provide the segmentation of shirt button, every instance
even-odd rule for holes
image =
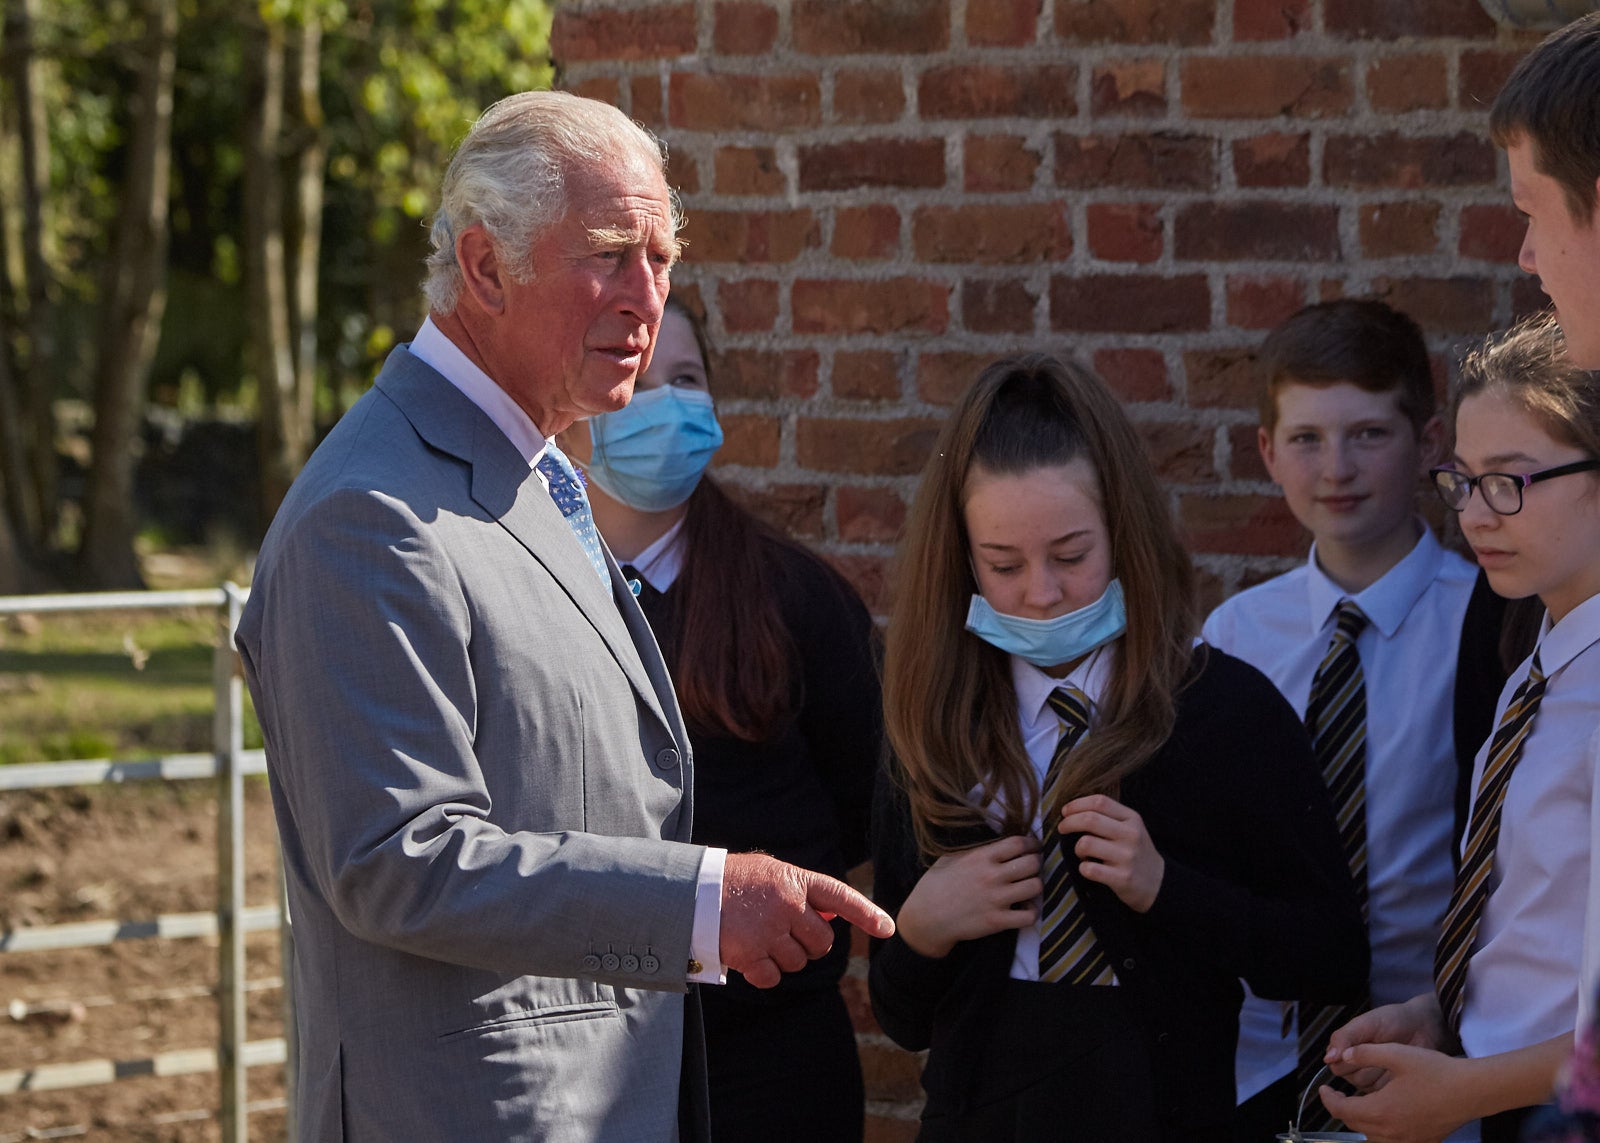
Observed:
[[[657,972],[660,966],[659,958],[651,954],[646,954],[640,961],[640,965],[643,971],[647,974],[653,974]]]
[[[620,959],[615,953],[608,953],[601,957],[601,966],[604,971],[608,973],[614,973],[620,968]]]
[[[601,965],[600,957],[592,953],[583,957],[582,962],[582,969],[586,972],[592,973],[598,971]]]
[[[639,968],[639,958],[632,954],[624,954],[621,959],[621,967],[623,972],[631,974],[636,973]]]
[[[678,752],[671,747],[662,749],[656,756],[655,763],[658,768],[664,770],[669,770],[677,767],[680,761]]]

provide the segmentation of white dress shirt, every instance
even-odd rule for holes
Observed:
[[[547,478],[536,467],[549,443],[525,411],[507,393],[432,323],[431,317],[425,319],[414,340],[405,348],[456,387],[496,425],[525,459],[544,488],[549,491]],[[699,871],[691,939],[691,957],[701,963],[703,971],[687,976],[692,982],[725,983],[726,971],[720,960],[720,906],[726,850],[707,846]]]
[[[682,533],[686,517],[680,517],[672,526],[631,560],[626,561],[636,572],[658,592],[666,592],[675,582],[681,572],[683,560],[683,548]]]
[[[1592,995],[1595,925],[1592,863],[1596,826],[1595,788],[1600,752],[1600,595],[1582,603],[1552,627],[1547,615],[1537,654],[1549,681],[1506,790],[1487,900],[1467,973],[1460,1034],[1468,1056],[1483,1056],[1530,1046],[1576,1028],[1580,1007],[1587,1011],[1593,995],[1580,999],[1580,977],[1587,968]],[[1530,671],[1531,656],[1507,680],[1496,708],[1497,724],[1511,696]],[[1475,792],[1488,754],[1487,742],[1477,755],[1472,783]]]
[[[1214,611],[1203,626],[1204,641],[1250,663],[1267,675],[1303,719],[1316,669],[1329,648],[1340,600],[1353,599],[1370,621],[1356,642],[1363,669],[1367,710],[1365,802],[1372,1004],[1396,1003],[1431,990],[1434,949],[1454,881],[1451,851],[1457,766],[1452,729],[1453,691],[1461,625],[1476,573],[1471,563],[1443,549],[1426,525],[1413,549],[1375,583],[1356,595],[1345,592],[1317,567],[1315,546],[1306,565],[1233,596]],[[1240,1103],[1296,1068],[1297,1035],[1293,1027],[1283,1036],[1283,1004],[1246,995],[1236,1065],[1237,1096]]]
[[[1048,696],[1057,688],[1067,685],[1076,686],[1090,701],[1091,734],[1097,705],[1106,688],[1113,659],[1108,645],[1093,652],[1064,678],[1055,678],[1017,656],[1009,656],[1017,702],[1019,723],[1026,754],[1036,773],[1041,791],[1062,730],[1061,718],[1047,705]],[[1019,930],[1010,975],[1014,980],[1039,980],[1038,956],[1042,935],[1040,922]],[[1036,838],[1044,839],[1041,804],[1031,825]]]

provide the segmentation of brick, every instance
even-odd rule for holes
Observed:
[[[946,178],[944,141],[939,138],[918,139],[881,138],[805,146],[799,148],[799,187],[802,192],[852,189],[866,187],[937,188],[943,186]]]
[[[858,1033],[878,1033],[880,1028],[872,1012],[865,975],[858,977],[852,973],[844,976],[840,981],[839,988],[854,1029]]]
[[[887,1043],[881,1044],[868,1042],[861,1045],[861,1059],[868,1100],[890,1102],[896,1102],[917,1099],[921,1096],[920,1079],[922,1062],[919,1056],[905,1052]]]
[[[1088,136],[1056,135],[1056,185],[1078,189],[1135,188],[1178,190],[1211,190],[1216,186],[1215,140],[1206,136],[1166,132]]]
[[[1132,403],[1169,401],[1172,394],[1168,380],[1166,361],[1161,351],[1149,349],[1112,348],[1098,350],[1092,359],[1095,371],[1120,400]]]
[[[631,116],[637,120],[653,127],[665,125],[665,114],[662,79],[657,75],[631,76],[629,83]]]
[[[1174,225],[1174,249],[1179,260],[1220,261],[1255,259],[1303,261],[1339,258],[1338,206],[1289,204],[1266,201],[1232,201],[1223,203],[1203,202],[1187,206],[1178,211]]]
[[[1135,426],[1157,475],[1162,481],[1183,484],[1211,483],[1218,479],[1214,461],[1215,433],[1214,428],[1181,422],[1141,422]]]
[[[768,415],[719,413],[718,419],[724,434],[724,442],[714,458],[717,465],[738,465],[769,468],[776,465],[780,458],[781,423]]]
[[[786,181],[773,147],[722,147],[717,150],[714,159],[714,186],[717,193],[738,196],[752,195],[769,196],[783,194],[786,188]]]
[[[1331,137],[1326,141],[1324,153],[1324,178],[1331,186],[1425,188],[1492,185],[1497,179],[1495,149],[1482,134],[1465,132],[1452,136],[1405,137],[1395,133]]]
[[[895,592],[888,559],[879,556],[839,553],[826,556],[826,560],[851,584],[873,616],[887,616],[893,608]],[[901,1049],[893,1048],[889,1050],[905,1054]]]
[[[670,121],[674,127],[697,131],[737,130],[780,131],[819,125],[821,100],[819,83],[815,75],[710,75],[675,71],[670,78],[668,101]]]
[[[690,213],[683,233],[686,261],[698,264],[724,262],[747,263],[791,262],[806,248],[816,246],[820,240],[819,228],[811,210],[773,211],[732,211],[696,210]]]
[[[1402,113],[1420,110],[1438,110],[1448,106],[1448,79],[1446,58],[1437,54],[1410,54],[1384,57],[1370,61],[1366,71],[1365,81],[1368,100],[1374,110],[1387,113]]]
[[[834,354],[832,369],[832,393],[837,398],[863,400],[898,400],[901,396],[898,358],[891,350],[841,351]]]
[[[1054,0],[1054,33],[1063,40],[1084,43],[1138,44],[1163,43],[1190,46],[1204,45],[1211,41],[1217,6],[1216,0]]]
[[[1306,186],[1310,179],[1310,159],[1309,136],[1305,134],[1274,133],[1235,140],[1232,145],[1232,155],[1235,174],[1239,186],[1249,188]]]
[[[730,398],[778,399],[784,397],[811,397],[818,391],[819,358],[816,352],[809,350],[777,350],[733,349],[714,353],[712,370],[718,397]]]
[[[1526,231],[1526,222],[1514,207],[1503,205],[1471,205],[1462,207],[1460,218],[1459,254],[1466,257],[1513,264],[1517,262]]]
[[[1243,347],[1186,351],[1183,356],[1188,402],[1193,408],[1217,408],[1256,409],[1259,399],[1259,389],[1252,350]]]
[[[1472,277],[1439,278],[1375,279],[1372,284],[1372,293],[1413,318],[1428,333],[1480,334],[1493,326],[1495,289],[1492,280]]]
[[[1202,566],[1197,565],[1195,569],[1196,597],[1200,615],[1207,615],[1228,597],[1221,577]]]
[[[796,333],[846,334],[941,333],[947,328],[949,316],[948,283],[905,277],[876,281],[799,279],[791,287],[792,324]]]
[[[1190,57],[1182,61],[1179,72],[1182,107],[1191,118],[1267,118],[1281,116],[1316,118],[1344,114],[1354,102],[1350,60],[1344,58],[1273,56]]]
[[[1022,46],[1034,43],[1038,34],[1042,0],[982,0],[981,4],[968,4],[966,12],[966,33],[968,43],[974,46]]]
[[[817,483],[789,483],[750,488],[724,483],[724,487],[736,501],[761,519],[784,533],[797,538],[817,540],[824,537],[824,512],[826,501],[826,488]]]
[[[736,1],[717,3],[714,10],[713,43],[715,52],[720,55],[756,55],[770,52],[776,40],[779,22],[777,10],[763,3]]]
[[[906,515],[906,505],[897,492],[886,488],[870,488],[842,485],[836,490],[835,511],[839,539],[846,542],[879,543],[893,543],[898,540]]]
[[[1027,140],[1020,136],[1010,135],[986,136],[969,134],[964,141],[963,176],[965,190],[969,192],[991,192],[1022,191],[1032,189],[1041,160],[1039,152],[1028,146]]]
[[[1407,37],[1494,38],[1497,29],[1494,21],[1475,0],[1408,0],[1403,4],[1391,0],[1324,0],[1324,30],[1331,35],[1362,40],[1390,41]]]
[[[865,1117],[863,1143],[914,1143],[919,1136],[921,1128],[920,1121],[914,1114],[911,1118],[896,1118],[870,1110]]]
[[[918,85],[918,107],[923,120],[1005,117],[1060,118],[1076,114],[1076,67],[1069,64],[1045,64],[1033,66],[1011,65],[968,65],[937,67],[924,72]]]
[[[1281,497],[1251,494],[1233,495],[1190,494],[1179,497],[1179,520],[1191,552],[1290,557],[1300,555],[1308,548],[1308,538]]]
[[[1317,301],[1324,302],[1338,300],[1344,297],[1346,293],[1343,280],[1335,278],[1326,278],[1319,283]]]
[[[1233,41],[1237,43],[1282,40],[1291,38],[1310,26],[1311,19],[1308,0],[1233,0]]]
[[[902,77],[898,70],[885,69],[842,69],[837,72],[834,82],[833,107],[834,118],[842,123],[864,124],[890,122],[899,119],[904,111],[906,102]]]
[[[1437,224],[1441,209],[1438,203],[1424,200],[1364,204],[1359,210],[1359,229],[1362,251],[1369,258],[1383,258],[1418,255],[1432,253],[1438,246]]]
[[[1269,276],[1229,276],[1226,283],[1227,323],[1240,329],[1269,330],[1274,328],[1306,304],[1306,284],[1297,277]]]
[[[960,206],[928,206],[916,208],[911,224],[915,257],[924,263],[948,263],[1010,264],[1065,260],[1073,246],[1065,202],[1015,204],[979,204]]]
[[[1023,280],[988,280],[968,278],[962,282],[962,310],[964,327],[972,332],[995,333],[1031,333],[1034,329],[1038,297]]]
[[[1258,425],[1252,424],[1232,424],[1228,427],[1229,455],[1228,476],[1235,481],[1270,482],[1271,478],[1261,457],[1258,441]]]
[[[1087,241],[1094,258],[1109,261],[1146,263],[1158,260],[1163,252],[1164,232],[1158,205],[1149,203],[1092,203],[1086,209]]]
[[[563,64],[595,60],[617,61],[670,58],[694,53],[697,45],[695,6],[691,3],[635,8],[608,8],[577,11],[571,8],[560,8],[555,14],[550,33],[551,57]]]
[[[688,195],[696,194],[701,190],[698,164],[692,155],[684,153],[670,155],[668,170],[670,184],[681,194]]]
[[[596,100],[621,107],[621,91],[619,79],[613,76],[600,76],[590,78],[564,89],[575,95]]]
[[[1147,116],[1163,115],[1167,109],[1165,61],[1159,58],[1143,58],[1099,63],[1094,69],[1091,81],[1091,113],[1096,116],[1118,115]]]
[[[976,379],[981,371],[995,360],[996,354],[954,351],[924,352],[920,355],[917,372],[917,394],[923,401],[938,405],[948,405],[954,403]]]
[[[724,327],[730,333],[764,332],[773,329],[779,310],[779,283],[766,279],[745,279],[741,280],[723,280],[717,287],[717,300]]]
[[[1089,275],[1077,277],[1053,276],[1050,285],[1051,330],[1058,331],[1157,333],[1204,330],[1210,323],[1210,295],[1206,276],[1199,274],[1170,277],[1139,275]]]
[[[791,37],[798,52],[820,56],[837,56],[864,53],[922,54],[947,49],[950,38],[949,0],[845,0],[796,0],[793,7]]]
[[[1463,109],[1487,111],[1519,61],[1526,53],[1526,48],[1512,51],[1500,50],[1474,50],[1461,52],[1458,67],[1458,105]]]
[[[883,203],[859,207],[841,207],[836,211],[833,237],[830,250],[836,257],[857,260],[880,260],[894,256],[900,249],[900,215],[897,208]]]
[[[892,476],[906,476],[918,474],[931,451],[940,423],[930,418],[905,417],[873,420],[801,416],[796,425],[796,459],[802,467],[818,471],[855,473]]]

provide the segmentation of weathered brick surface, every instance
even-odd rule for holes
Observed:
[[[1233,0],[1233,40],[1239,43],[1290,39],[1308,27],[1311,20],[1309,0]]]
[[[1075,276],[1055,275],[1050,282],[1050,308],[1051,328],[1058,331],[1133,333],[1169,333],[1203,330],[1210,322],[1210,288],[1203,274],[1169,278],[1140,275],[1092,275]]]
[[[551,30],[551,50],[554,57],[568,63],[589,60],[621,61],[679,56],[693,52],[696,44],[695,5],[690,2],[637,8],[596,8],[585,11],[570,6],[557,11]]]
[[[1086,212],[1088,245],[1095,257],[1103,260],[1123,262],[1154,262],[1160,258],[1164,247],[1164,230],[1159,207],[1152,203],[1096,203],[1088,206]]]
[[[1058,135],[1055,140],[1057,185],[1086,190],[1109,187],[1175,190],[1208,190],[1215,186],[1217,140],[1207,136],[1175,131],[1086,136]]]
[[[1046,64],[1033,67],[1002,66],[957,66],[937,68],[923,74],[918,90],[918,107],[925,120],[1018,117],[1059,119],[1073,115],[1076,110],[1076,68],[1070,65]]]
[[[829,280],[799,279],[794,282],[791,295],[795,332],[815,334],[855,334],[860,333],[918,335],[944,332],[949,320],[949,287],[936,280],[917,278],[900,278],[888,280]]]
[[[1095,116],[1118,115],[1156,116],[1164,112],[1168,105],[1166,93],[1166,62],[1158,57],[1100,62],[1094,69],[1091,87],[1091,111]]]
[[[1029,144],[1025,137],[1017,135],[969,136],[965,141],[963,164],[964,188],[970,192],[1026,191],[1032,187],[1042,160],[1039,150]]]
[[[1361,208],[1359,216],[1361,246],[1364,254],[1372,258],[1388,258],[1432,253],[1437,247],[1439,239],[1437,229],[1442,207],[1437,202],[1406,200],[1405,201],[1369,203]]]
[[[922,207],[915,212],[912,222],[913,250],[918,260],[927,263],[953,262],[990,263],[1058,262],[1070,255],[1073,243],[1064,202],[1043,203]]]
[[[1279,260],[1309,261],[1338,259],[1340,251],[1337,208],[1330,206],[1309,206],[1261,201],[1247,201],[1226,204],[1198,203],[1180,210],[1174,225],[1176,257],[1190,261]]]
[[[1308,134],[1272,133],[1237,140],[1232,143],[1232,159],[1239,186],[1252,188],[1305,186],[1310,181],[1310,147]]]
[[[714,13],[713,49],[720,55],[758,55],[770,51],[776,39],[779,26],[779,15],[775,8],[768,4],[744,0],[732,0],[732,2],[717,2]]]
[[[1385,57],[1372,61],[1367,67],[1365,80],[1367,96],[1374,110],[1394,113],[1443,109],[1449,105],[1448,62],[1444,56],[1437,54],[1424,55],[1406,54]]]
[[[946,175],[944,142],[940,139],[879,138],[800,147],[799,155],[799,186],[801,191],[830,191],[872,187],[899,188],[935,188],[944,185]]]
[[[1055,34],[1064,41],[1094,44],[1142,44],[1161,43],[1185,46],[1197,46],[1209,42],[1216,19],[1216,0],[1054,0]]]
[[[992,47],[1010,47],[1026,45],[1037,41],[1043,0],[983,0],[982,3],[968,5],[965,25],[968,42],[974,45]]]
[[[1184,61],[1180,69],[1183,110],[1193,118],[1255,119],[1288,116],[1299,118],[1322,118],[1348,111],[1353,99],[1352,67],[1348,58],[1308,58],[1297,56],[1263,56],[1193,57]]]

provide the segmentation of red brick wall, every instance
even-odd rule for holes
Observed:
[[[1286,565],[1304,545],[1258,462],[1248,354],[1265,330],[1305,302],[1375,292],[1413,314],[1426,330],[1443,372],[1453,346],[1539,303],[1540,293],[1513,265],[1521,231],[1505,190],[1504,163],[1484,136],[1486,103],[1535,34],[1502,31],[1470,0],[595,0],[567,3],[556,17],[553,48],[567,88],[614,102],[666,139],[689,219],[687,260],[675,279],[702,299],[720,355],[714,380],[728,436],[719,475],[846,569],[881,614],[892,600],[892,545],[943,409],[988,359],[1025,348],[1077,354],[1097,366],[1143,429],[1203,574],[1209,601]],[[916,1074],[865,1037],[880,1112],[902,1114]],[[890,1119],[876,1120],[876,1139],[901,1138]]]

